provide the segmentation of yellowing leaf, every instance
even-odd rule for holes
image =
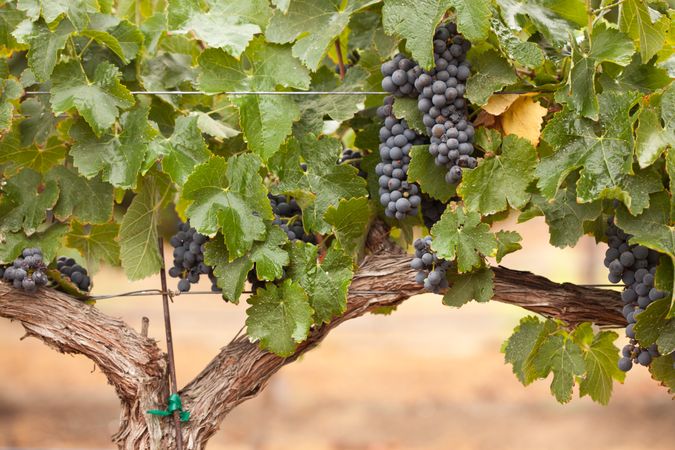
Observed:
[[[547,109],[531,98],[526,96],[522,96],[515,101],[502,116],[502,128],[505,135],[513,134],[529,140],[535,146],[539,145],[538,144],[541,133],[541,126],[543,121],[543,117],[547,114]]]
[[[519,94],[493,94],[488,100],[487,104],[483,105],[483,110],[493,115],[498,116],[502,114],[519,98]]]

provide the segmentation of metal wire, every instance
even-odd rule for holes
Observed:
[[[129,91],[133,95],[214,95],[219,94],[239,96],[240,95],[327,95],[391,95],[387,92],[371,91],[230,91],[216,92],[194,91]],[[25,91],[25,95],[50,95],[50,91]]]

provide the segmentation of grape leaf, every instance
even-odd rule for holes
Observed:
[[[658,159],[668,146],[672,146],[675,141],[675,123],[667,124],[664,127],[661,122],[661,109],[658,96],[653,96],[650,99],[650,104],[643,105],[638,114],[638,118],[639,124],[636,131],[635,147],[637,159],[641,167],[646,167],[652,164]],[[675,89],[671,89],[674,93]]]
[[[601,212],[601,205],[599,201],[588,203],[577,203],[577,195],[573,188],[568,188],[563,190],[559,190],[551,203],[544,198],[539,196],[533,196],[533,204],[544,214],[546,222],[549,228],[550,238],[550,244],[560,248],[568,246],[573,247],[579,239],[584,233],[584,222],[591,221],[597,218]],[[518,221],[526,221],[524,217]]]
[[[85,224],[74,220],[70,222],[70,229],[66,237],[66,245],[77,250],[84,257],[87,262],[87,266],[91,271],[96,267],[98,262],[101,261],[111,265],[118,265],[120,260],[120,244],[116,241],[120,227],[118,223],[95,224],[93,225]]]
[[[610,62],[621,65],[628,65],[634,52],[634,46],[629,37],[617,30],[609,27],[604,21],[597,21],[593,28],[590,39],[586,43],[592,42],[590,49],[584,48],[572,41],[572,63],[568,83],[571,102],[576,111],[587,117],[598,120],[599,104],[595,89],[595,74],[598,66],[604,62]]]
[[[506,340],[502,346],[502,351],[505,356],[505,362],[512,364],[513,372],[522,384],[527,385],[537,378],[529,374],[529,361],[538,350],[544,340],[557,328],[555,322],[548,320],[540,321],[539,318],[532,316],[526,316],[520,320],[519,324],[514,330],[513,334]]]
[[[580,168],[580,177],[577,187],[577,195],[581,202],[589,202],[601,197],[612,189],[623,190],[619,182],[619,174],[630,174],[633,155],[632,120],[629,112],[636,101],[636,93],[604,92],[599,96],[600,106],[600,124],[580,117],[573,111],[566,107],[549,121],[543,132],[542,138],[557,151],[543,158],[535,171],[539,179],[538,186],[543,194],[551,200],[559,187],[567,175]]]
[[[0,198],[0,210],[4,209],[3,204],[9,206],[4,215],[0,224],[0,230],[16,232],[23,229],[26,235],[30,236],[37,231],[39,225],[46,221],[47,210],[52,208],[56,203],[59,195],[59,189],[57,183],[53,180],[44,180],[40,174],[30,169],[24,169],[15,176],[7,180],[3,190],[5,195]]]
[[[551,392],[560,403],[566,403],[571,400],[574,383],[574,376],[578,376],[584,374],[584,359],[580,348],[574,341],[559,334],[550,337],[541,345],[533,359],[533,366],[541,378],[545,378],[550,372],[553,372],[553,378],[550,386]]]
[[[579,384],[579,393],[581,397],[588,395],[595,401],[605,405],[609,402],[613,388],[613,379],[623,383],[626,374],[618,369],[619,350],[613,343],[619,337],[617,333],[610,331],[602,331],[594,335],[591,323],[581,323],[572,334],[572,338],[582,350],[585,369],[585,373]]]
[[[19,110],[23,120],[19,121],[18,126],[20,137],[20,146],[27,147],[34,143],[40,146],[44,145],[48,141],[56,126],[57,120],[51,110],[47,96],[42,96],[38,98],[29,98],[20,104]],[[55,147],[63,144],[60,142],[52,141],[52,143],[47,145]]]
[[[280,227],[273,226],[268,229],[266,241],[260,243],[256,243],[253,247],[250,254],[250,258],[256,265],[256,273],[259,280],[272,280],[282,278],[284,273],[284,267],[289,264],[289,256],[287,251],[281,248],[288,240],[286,233]]]
[[[102,223],[107,222],[112,218],[113,208],[113,186],[98,179],[89,180],[81,176],[73,169],[62,166],[57,166],[50,170],[44,179],[52,180],[58,184],[60,189],[60,196],[53,210],[55,217],[62,221],[68,221],[70,217],[74,217],[85,223]]]
[[[221,235],[217,235],[217,238],[211,240],[205,245],[204,258],[205,263],[212,267],[217,280],[217,285],[222,291],[222,295],[225,300],[237,304],[244,288],[248,273],[253,269],[253,262],[246,256],[240,257],[231,262],[224,241]]]
[[[176,120],[173,134],[168,139],[161,138],[156,140],[151,143],[153,154],[163,155],[162,162],[162,167],[165,172],[170,175],[172,179],[176,184],[181,185],[184,183],[194,168],[208,159],[210,153],[199,129],[197,116],[179,116]]]
[[[664,298],[649,305],[643,312],[638,315],[634,330],[636,337],[642,346],[647,347],[655,343],[657,344],[660,353],[665,355],[675,351],[675,319],[667,318],[668,311],[670,306],[670,299]]]
[[[255,294],[246,301],[251,305],[247,310],[248,317],[246,323],[248,336],[253,340],[259,340],[261,348],[285,357],[293,354],[297,344],[303,341],[307,338],[312,321],[312,315],[313,311],[309,304],[307,295],[301,286],[288,278],[279,286],[268,284],[265,289],[258,289]]]
[[[278,86],[306,89],[310,86],[309,72],[291,54],[290,47],[264,43],[263,39],[255,38],[245,52],[243,61],[238,61],[221,50],[207,48],[198,59],[202,70],[199,79],[199,86],[208,92],[239,91],[260,91],[273,90]],[[250,149],[266,160],[275,153],[291,131],[292,123],[299,118],[299,108],[290,96],[276,95],[267,96],[238,96],[232,99],[240,110],[241,126]]]
[[[480,215],[476,212],[466,211],[461,205],[455,209],[447,208],[439,221],[431,228],[431,234],[433,238],[432,249],[437,252],[438,257],[449,261],[457,258],[457,265],[459,273],[468,272],[480,266],[483,256],[491,256],[497,251],[497,241],[488,224],[482,223]]]
[[[523,41],[516,35],[512,29],[508,27],[497,17],[493,16],[490,20],[491,27],[499,39],[500,45],[506,52],[511,59],[523,66],[530,68],[535,68],[541,66],[544,62],[544,53],[540,47],[534,42]]]
[[[7,130],[11,127],[12,120],[12,116],[14,112],[14,105],[12,101],[19,99],[23,94],[22,86],[14,79],[4,79],[0,81],[0,131],[3,132]]]
[[[423,114],[419,111],[417,99],[411,98],[406,98],[396,98],[393,105],[393,113],[396,118],[401,119],[405,119],[409,127],[421,135],[427,135],[427,130],[422,120]]]
[[[159,252],[157,227],[162,209],[170,199],[173,191],[171,182],[168,177],[161,174],[153,173],[143,178],[139,193],[133,199],[122,220],[119,232],[120,252],[120,257],[123,268],[128,280],[136,280],[144,278],[158,272],[162,266],[162,260]]]
[[[362,247],[366,239],[368,228],[371,218],[371,211],[369,202],[367,197],[358,197],[354,198],[341,200],[336,207],[335,205],[329,207],[324,215],[324,220],[333,227],[333,231],[342,249],[351,255],[357,254]]]
[[[473,50],[470,51],[469,58],[473,63],[472,71],[473,75],[467,80],[466,96],[469,101],[478,105],[484,105],[492,94],[500,90],[504,87],[517,81],[517,77],[515,71],[504,58],[501,57],[497,51],[490,49],[485,51]]]
[[[675,392],[675,369],[673,369],[673,360],[670,355],[666,355],[654,359],[650,365],[649,370],[653,379],[660,382],[662,385],[667,387],[671,393]]]
[[[80,121],[75,123],[70,130],[71,137],[75,138],[75,143],[71,149],[70,153],[79,172],[87,178],[91,178],[102,172],[102,179],[119,188],[133,188],[136,184],[136,180],[148,152],[148,143],[157,133],[148,122],[148,108],[140,105],[122,115],[120,122],[122,128],[121,133],[116,130],[98,137],[93,133],[89,127]]]
[[[261,160],[254,154],[241,154],[226,160],[220,157],[214,157],[197,167],[188,178],[183,187],[183,199],[191,201],[187,209],[187,215],[191,220],[191,224],[201,233],[212,235],[222,229],[230,258],[234,259],[243,255],[250,250],[254,241],[262,239],[266,233],[263,219],[272,219],[273,215],[267,195],[267,191],[258,172],[261,166]]]
[[[331,231],[331,227],[323,218],[329,207],[337,205],[341,199],[349,199],[355,197],[366,196],[365,181],[359,177],[357,169],[348,164],[340,165],[336,164],[342,149],[340,142],[335,139],[327,137],[318,139],[312,135],[305,135],[300,143],[297,139],[291,139],[270,163],[270,167],[279,175],[281,181],[278,187],[279,192],[290,193],[295,196],[303,211],[303,224],[306,230],[325,234]],[[306,163],[308,167],[306,172],[301,167],[301,156]]]
[[[479,302],[486,302],[490,300],[494,294],[494,274],[490,268],[483,267],[479,269],[465,274],[460,274],[452,271],[448,272],[448,279],[450,283],[450,287],[443,297],[443,304],[449,306],[460,307],[472,300]]]
[[[315,71],[332,43],[343,31],[346,27],[352,14],[377,2],[377,0],[292,0],[286,12],[275,10],[265,33],[266,38],[271,42],[283,44],[293,42],[293,56],[298,57],[310,70]]]
[[[465,171],[459,191],[468,210],[475,211],[485,215],[492,214],[505,210],[509,205],[515,209],[520,209],[528,203],[530,195],[527,191],[527,187],[534,179],[534,170],[537,164],[537,156],[534,147],[526,140],[513,135],[508,135],[503,138],[501,150],[501,155],[483,160],[475,170]]]
[[[636,43],[643,61],[649,61],[656,53],[662,49],[670,23],[667,15],[662,15],[648,7],[647,3],[640,0],[624,0],[621,5],[619,19],[619,29],[627,33]],[[658,17],[653,20],[651,16],[653,14]]]
[[[51,260],[56,257],[57,253],[61,247],[61,241],[68,228],[65,224],[54,224],[45,230],[40,231],[27,236],[22,232],[12,233],[5,233],[0,237],[2,244],[0,247],[0,263],[9,264],[26,248],[41,248],[45,260]]]
[[[128,64],[129,62],[119,41],[111,34],[105,31],[87,29],[89,30],[84,30],[79,33],[80,35],[91,39],[99,44],[108,48],[120,58],[124,64]]]
[[[200,131],[217,139],[222,140],[230,138],[239,135],[240,131],[233,128],[228,124],[213,118],[206,113],[199,111],[194,111],[189,114],[197,118],[197,125]]]
[[[518,232],[514,231],[507,231],[501,230],[496,233],[495,236],[496,237],[498,246],[496,256],[496,260],[498,263],[507,255],[521,249],[522,247],[521,243],[522,238]]]
[[[98,1],[96,0],[19,0],[17,3],[17,8],[26,12],[27,16],[34,21],[38,19],[41,14],[47,23],[52,23],[61,16],[67,17],[73,25],[80,29],[85,28],[89,22],[89,13],[95,13],[100,11]]]
[[[445,202],[456,195],[456,185],[451,185],[445,182],[445,175],[447,172],[447,168],[435,164],[434,157],[428,152],[428,145],[417,145],[412,147],[410,153],[411,159],[408,170],[408,180],[418,183],[422,191],[435,199]],[[471,170],[466,170],[462,173],[468,174]]]
[[[577,29],[587,24],[587,17],[586,7],[583,0],[567,0],[563,2],[556,0],[497,0],[504,17],[509,27],[515,30],[527,29],[532,34],[530,22],[549,42],[559,44],[567,41],[571,29]],[[522,20],[526,18],[530,20]]]
[[[323,260],[319,263],[318,252],[318,247],[308,243],[294,242],[291,251],[291,261],[290,276],[300,284],[308,295],[310,304],[314,312],[314,322],[318,324],[330,322],[332,318],[341,314],[346,310],[348,290],[353,274],[352,268],[353,264],[352,259],[340,249],[333,244],[328,250]]]
[[[12,33],[25,18],[25,13],[17,9],[13,3],[5,3],[0,14],[0,50],[3,54],[20,49],[23,47],[12,34]]]
[[[107,62],[103,62],[97,66],[93,80],[88,80],[80,64],[76,60],[59,64],[54,70],[52,78],[51,103],[55,114],[64,113],[74,107],[91,127],[95,134],[99,136],[113,125],[119,114],[118,108],[128,108],[134,105],[135,101],[133,96],[120,81],[121,73],[117,67]]]
[[[262,31],[271,16],[271,11],[266,1],[262,0],[248,1],[220,0],[216,2],[212,2],[208,11],[202,11],[197,2],[183,2],[175,1],[169,2],[169,25],[172,31],[185,33],[193,32],[197,38],[206,43],[209,47],[220,48],[235,57],[239,57],[254,36]]]
[[[18,39],[30,45],[27,57],[29,66],[38,81],[46,81],[50,78],[58,60],[58,52],[63,49],[70,34],[74,31],[72,25],[67,21],[62,21],[53,31],[42,21],[32,23],[30,32]]]
[[[67,149],[61,140],[55,136],[50,137],[48,142],[44,145],[36,145],[31,143],[28,147],[23,147],[21,142],[23,137],[20,128],[21,123],[4,136],[0,144],[0,164],[6,164],[3,170],[5,174],[17,171],[23,168],[29,168],[41,173],[46,173],[50,169],[63,161],[65,157]]]

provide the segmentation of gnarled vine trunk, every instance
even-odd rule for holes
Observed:
[[[149,415],[145,411],[165,404],[169,393],[166,355],[161,351],[154,340],[143,336],[121,320],[107,316],[97,309],[52,289],[42,289],[36,295],[14,289],[8,284],[0,282],[0,316],[21,322],[29,336],[36,337],[60,352],[83,354],[95,362],[104,373],[120,398],[122,410],[120,428],[113,438],[120,449],[175,449],[175,434],[172,420]],[[361,263],[352,283],[346,311],[329,323],[312,329],[307,340],[300,345],[292,356],[283,358],[262,350],[243,336],[226,345],[198,376],[179,391],[185,408],[191,412],[191,419],[183,425],[184,448],[191,450],[203,449],[228,413],[239,404],[257,395],[277,371],[320,343],[332,329],[344,322],[386,306],[395,306],[423,291],[414,281],[414,271],[409,267],[410,257],[388,243],[385,229],[377,223],[371,231],[368,243],[370,254]],[[572,324],[589,321],[604,327],[623,327],[626,323],[620,311],[622,304],[618,292],[557,283],[530,273],[495,267],[495,300],[518,306],[549,317],[555,317]],[[393,292],[386,294],[368,293],[368,291]]]

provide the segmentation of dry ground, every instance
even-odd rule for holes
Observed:
[[[457,311],[441,305],[439,297],[427,295],[411,299],[390,316],[368,316],[342,325],[323,344],[296,363],[283,369],[259,397],[242,405],[229,416],[209,447],[215,450],[373,450],[512,449],[516,450],[571,449],[674,449],[675,435],[675,406],[664,389],[656,385],[642,368],[633,369],[625,385],[615,385],[615,396],[606,408],[576,397],[569,405],[558,405],[549,394],[547,381],[524,388],[519,384],[499,352],[500,344],[525,312],[502,304],[470,305]],[[59,355],[32,338],[20,342],[21,326],[0,320],[0,447],[65,448],[111,448],[108,437],[116,430],[118,410],[114,391],[86,358]],[[172,309],[179,381],[185,383],[237,332],[244,319],[244,307],[225,304],[213,297],[190,297],[178,298]],[[588,240],[574,250],[561,251],[549,247],[541,221],[520,229],[526,236],[526,251],[507,257],[503,263],[508,267],[532,270],[559,281],[602,282],[601,250]],[[96,306],[139,327],[143,314],[151,318],[150,335],[162,340],[161,304],[156,297],[102,301]],[[104,293],[146,286],[157,287],[156,279],[126,285],[119,272],[107,269],[96,277],[96,292]]]

